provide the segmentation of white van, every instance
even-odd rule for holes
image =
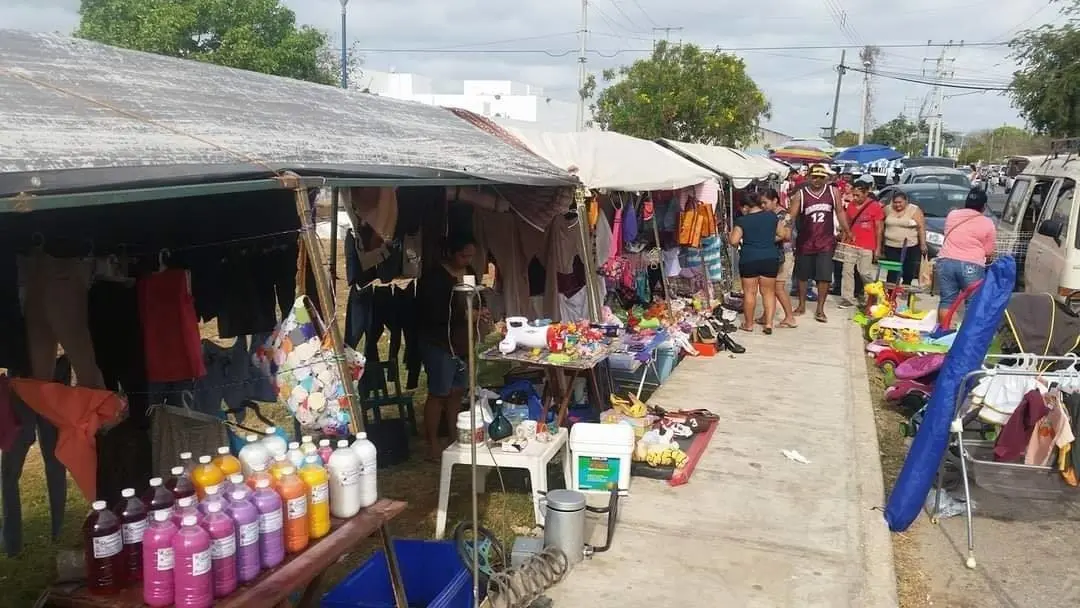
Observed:
[[[1021,173],[1017,175],[1004,208],[998,227],[998,251],[1011,249],[1017,258],[1018,270],[1022,272],[1017,284],[1027,293],[1051,293],[1080,313],[1080,234],[1076,200],[1080,178],[1080,139],[1055,142],[1054,153],[1043,157],[1033,157]]]

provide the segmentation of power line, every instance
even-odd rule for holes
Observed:
[[[643,31],[641,27],[629,17],[623,9],[619,5],[616,0],[608,0],[609,4],[622,16],[631,27],[631,31],[635,33],[642,33]]]
[[[651,16],[647,13],[641,5],[638,0],[631,0],[634,5],[638,10],[644,16],[648,22],[651,27],[657,27],[658,23],[653,20]]]
[[[865,70],[853,67],[848,67],[849,70],[864,73],[869,73],[872,75],[894,80],[929,86],[939,86],[943,88],[948,88],[978,91],[996,91],[1005,92],[1013,90],[1011,86],[979,86],[963,84],[941,83],[935,81],[927,78],[921,78],[916,76],[886,73],[874,70]]]
[[[370,53],[477,53],[504,54],[544,54],[554,57],[562,57],[578,51],[574,49],[568,50],[530,49],[473,49],[449,47],[439,48],[358,48],[357,52]],[[826,50],[861,49],[864,45],[840,44],[830,44],[814,45],[797,45],[744,47],[716,47],[721,52],[797,51]],[[908,44],[894,44],[874,45],[882,49],[925,48],[939,48],[949,46],[943,43],[930,43]],[[621,49],[603,49],[608,54],[592,51],[598,54],[611,57],[626,53],[651,53],[653,49],[640,49],[625,48]],[[1007,47],[1009,42],[965,42],[964,47]]]
[[[1018,33],[1022,28],[1032,21],[1039,15],[1054,4],[1055,0],[1048,0],[1043,6],[1018,23],[1007,30],[996,36],[993,38],[1001,38]]]

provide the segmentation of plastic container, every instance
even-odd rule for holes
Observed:
[[[177,500],[172,516],[173,522],[178,528],[182,526],[183,519],[189,515],[196,517],[196,521],[201,521],[202,515],[198,508],[196,496],[192,495]]]
[[[329,477],[327,471],[321,464],[319,456],[313,453],[308,456],[304,465],[299,471],[299,475],[307,487],[308,491],[309,523],[309,535],[312,541],[326,536],[331,528],[329,497]]]
[[[247,443],[240,450],[238,454],[238,459],[241,465],[241,471],[246,478],[250,478],[251,474],[256,470],[264,471],[268,468],[271,456],[265,446],[257,435],[248,435],[246,439]]]
[[[264,569],[276,567],[283,561],[285,555],[282,506],[281,499],[277,492],[270,488],[270,481],[264,478],[258,480],[252,499],[259,513],[259,539],[260,561]]]
[[[242,474],[238,473],[230,476],[228,483],[229,489],[224,495],[227,500],[231,500],[236,491],[240,491],[244,494],[245,498],[250,498],[252,490],[246,482]]]
[[[630,484],[631,459],[635,443],[634,429],[628,425],[618,424],[577,423],[571,429],[569,442],[571,453],[572,489],[584,492],[607,493],[616,488],[623,492],[628,491]]]
[[[324,466],[328,464],[330,456],[333,452],[333,448],[329,439],[320,439],[318,446],[318,453]]]
[[[199,524],[195,515],[188,515],[183,518],[181,527],[172,538],[172,545],[174,557],[174,579],[175,583],[174,602],[176,608],[209,608],[213,604],[211,541],[209,534]]]
[[[241,472],[242,468],[241,464],[238,458],[232,455],[228,446],[223,446],[218,448],[217,453],[212,462],[222,473],[226,479],[232,475]]]
[[[159,509],[152,512],[151,520],[143,538],[143,601],[152,608],[164,608],[174,604],[174,556],[172,546],[172,540],[178,530],[170,517],[170,512],[164,509]]]
[[[227,503],[224,493],[220,489],[224,485],[212,486],[207,488],[207,493],[204,499],[198,505],[199,512],[205,517],[208,512],[211,505],[216,503],[220,507],[219,511],[224,509]]]
[[[430,608],[472,608],[471,579],[453,542],[406,539],[393,540],[406,596],[411,606]],[[322,608],[394,608],[395,604],[385,553],[380,549],[323,597]]]
[[[149,479],[149,488],[144,494],[142,498],[144,506],[151,517],[154,512],[160,510],[166,510],[170,515],[175,503],[175,498],[172,492],[165,488],[162,478],[156,478]]]
[[[183,468],[186,475],[190,478],[196,466],[196,463],[191,452],[181,452],[179,455],[179,463]]]
[[[148,525],[147,512],[144,504],[135,494],[135,490],[131,488],[122,489],[121,500],[114,506],[114,512],[121,522],[121,529],[123,546],[122,555],[124,566],[124,573],[123,578],[126,584],[131,584],[142,580],[142,564],[143,536]]]
[[[366,433],[361,432],[356,434],[356,441],[352,444],[351,448],[357,456],[360,462],[360,507],[365,508],[371,506],[378,500],[377,478],[377,448],[368,438]]]
[[[123,545],[120,519],[108,509],[105,501],[94,501],[92,505],[92,510],[84,522],[83,531],[87,588],[92,595],[114,595],[126,584],[123,576],[125,569],[122,553]]]
[[[308,489],[306,485],[297,474],[295,468],[288,466],[283,469],[276,489],[281,496],[285,514],[284,528],[285,546],[287,553],[298,553],[306,548],[310,540],[309,529],[309,518]]]
[[[289,463],[294,469],[298,469],[304,465],[304,455],[301,449],[299,442],[291,442],[288,446],[288,450],[286,454],[286,458]]]
[[[171,491],[175,500],[195,495],[195,488],[190,478],[185,472],[183,466],[177,466],[170,469],[171,476],[165,483],[165,487]]]
[[[285,455],[288,449],[288,441],[283,431],[281,431],[276,427],[266,427],[264,435],[261,441],[269,453],[271,457],[275,457],[279,455]]]
[[[225,477],[221,470],[216,467],[212,462],[211,457],[203,455],[199,459],[199,464],[192,473],[191,477],[195,487],[196,493],[200,500],[205,498],[207,489],[214,488],[219,492],[223,489],[222,487]]]
[[[361,508],[360,470],[361,464],[357,455],[350,447],[347,440],[339,440],[337,448],[330,457],[327,468],[329,479],[330,507],[331,514],[335,517],[343,519],[355,516]]]
[[[249,488],[253,490],[256,488],[259,479],[267,479],[272,486],[273,478],[265,468],[260,469],[253,469],[250,475],[246,477],[246,482]]]
[[[301,437],[300,447],[301,451],[305,458],[305,462],[307,457],[313,454],[318,454],[318,448],[311,436],[307,435]]]
[[[286,467],[290,467],[286,454],[281,454],[274,456],[268,472],[269,472],[275,483],[280,480],[282,472]]]
[[[223,510],[223,502],[211,502],[206,505],[207,510],[206,515],[201,524],[210,536],[210,541],[212,568],[212,580],[213,594],[215,598],[222,598],[232,593],[238,587],[237,575],[235,527],[233,521]]]
[[[462,447],[469,447],[473,443],[482,444],[485,440],[485,425],[482,417],[478,411],[475,415],[475,423],[473,423],[472,414],[470,411],[465,411],[458,414],[456,426],[457,430],[457,443]]]
[[[237,578],[239,583],[245,583],[257,577],[261,569],[261,560],[259,550],[259,511],[251,500],[251,492],[238,489],[231,493],[226,512],[234,522],[236,541]]]

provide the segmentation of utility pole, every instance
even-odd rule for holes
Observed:
[[[347,5],[349,0],[340,0],[341,10],[341,55],[340,59],[341,65],[340,67],[341,71],[340,79],[341,83],[341,88],[348,89],[348,58],[346,33],[347,19]],[[333,221],[336,223],[336,219]]]
[[[654,47],[655,45],[655,34],[662,31],[664,34],[665,41],[670,41],[670,35],[672,31],[681,31],[685,28],[681,27],[653,27],[652,31],[654,35]]]
[[[943,151],[943,110],[944,94],[943,81],[952,76],[952,72],[946,69],[947,64],[955,60],[945,57],[952,44],[951,40],[942,49],[935,63],[935,84],[931,94],[931,106],[928,119],[927,156],[941,156]]]
[[[586,66],[587,58],[586,54],[587,48],[588,18],[588,0],[582,0],[581,5],[581,23],[579,33],[580,41],[579,55],[578,59],[579,65],[579,96],[577,112],[577,131],[585,131],[585,88],[587,75]]]
[[[872,63],[868,60],[864,60],[863,64],[864,70],[863,92],[861,117],[858,141],[859,145],[864,144],[867,127],[867,123],[869,116],[870,90],[870,80]]]
[[[845,58],[846,60],[846,49],[842,51],[840,63],[837,67],[837,78],[832,111],[831,124],[829,129],[830,141],[834,146],[836,145],[837,125],[837,117],[842,81],[844,75],[846,71]]]

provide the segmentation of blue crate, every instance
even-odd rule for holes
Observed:
[[[395,539],[393,542],[402,576],[409,608],[470,608],[472,601],[471,578],[457,551],[455,544],[450,541],[431,541],[411,539]],[[394,608],[395,604],[385,553],[381,549],[322,597],[321,608]]]

